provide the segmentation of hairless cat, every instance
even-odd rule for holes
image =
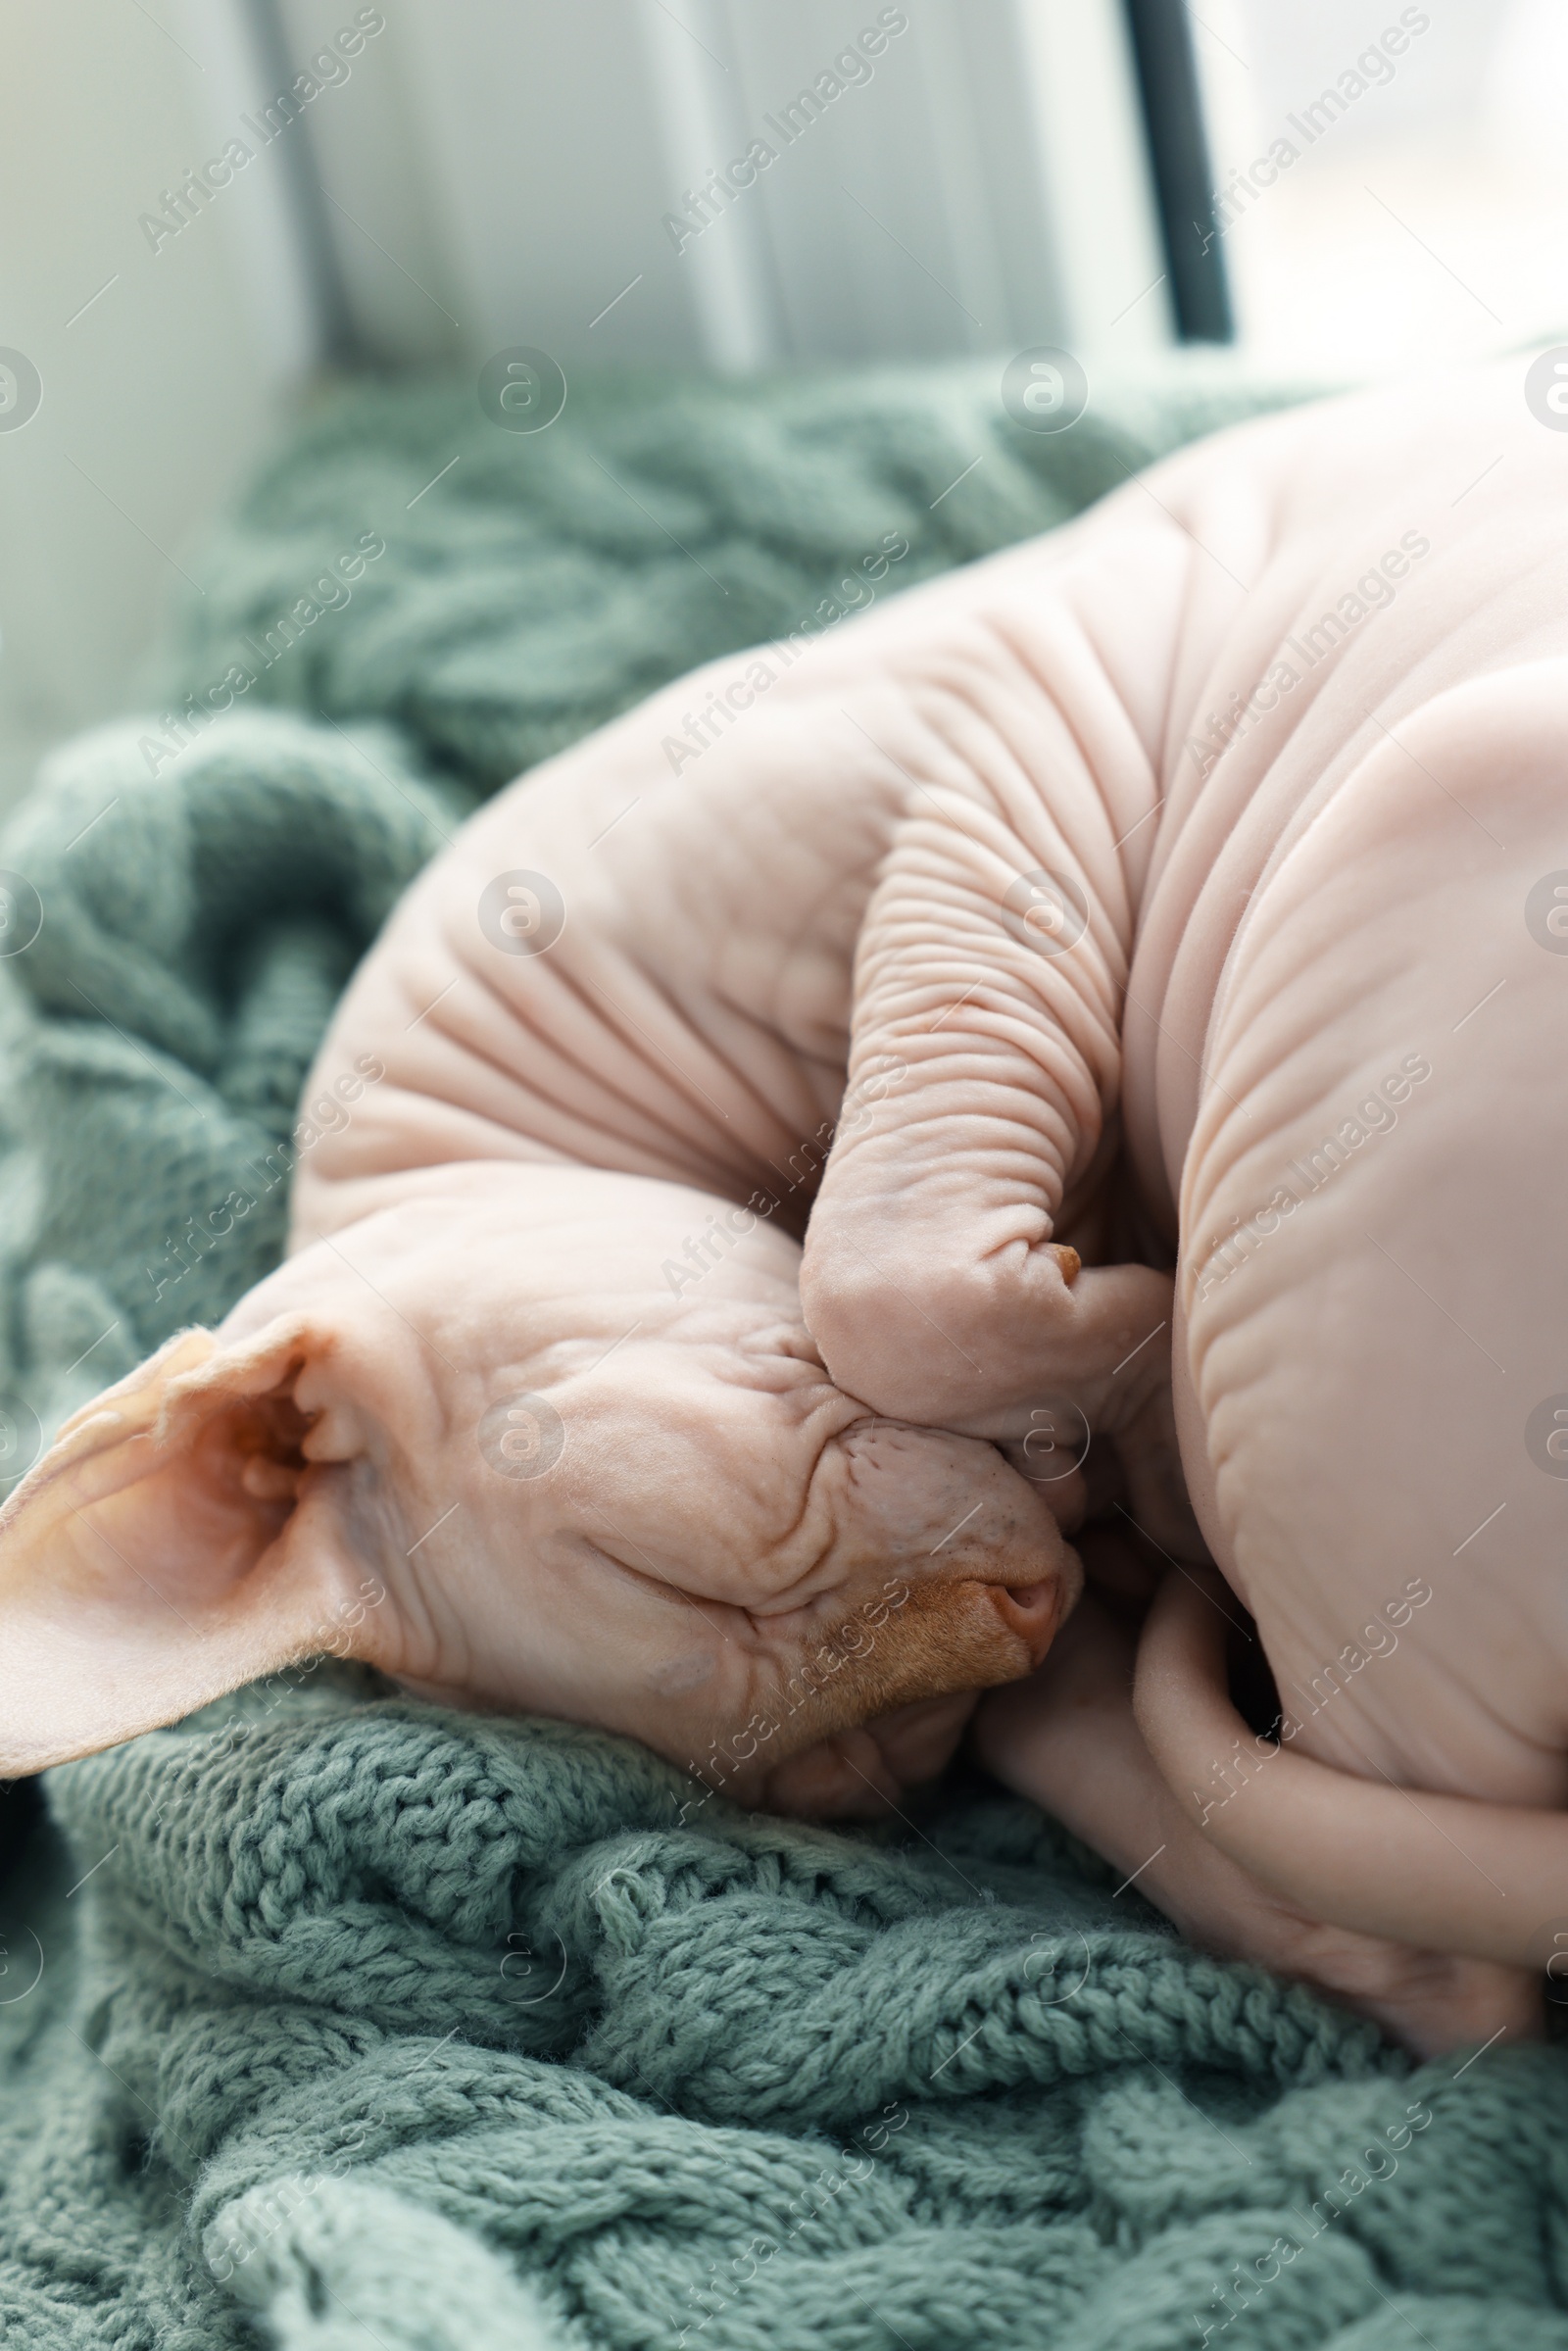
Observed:
[[[213,1333],[188,1332],[74,1417],[0,1513],[1,1772],[28,1771],[145,1730],[321,1645],[322,1627],[417,1694],[555,1714],[630,1733],[744,1800],[829,1814],[868,1810],[942,1768],[971,1718],[982,1759],[1087,1837],[1197,1938],[1326,1984],[1423,2048],[1535,2021],[1541,1970],[1568,1940],[1567,1258],[1558,1236],[1568,1100],[1551,1055],[1568,1012],[1568,442],[1531,413],[1522,362],[1322,403],[1221,434],[1140,476],[1072,526],[920,588],[837,629],[710,662],[483,808],[408,894],[341,1001],[307,1095],[357,1067],[382,1073],[298,1169],[289,1255]]]

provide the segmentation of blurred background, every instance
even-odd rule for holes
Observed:
[[[1549,0],[383,0],[373,7],[286,0],[0,0],[0,808],[26,787],[40,750],[74,728],[135,706],[168,595],[202,592],[194,551],[215,512],[302,407],[346,373],[473,370],[510,346],[542,346],[564,369],[625,362],[729,370],[1069,348],[1089,367],[1132,363],[1178,340],[1221,342],[1281,368],[1347,376],[1551,338],[1568,320],[1568,9]]]

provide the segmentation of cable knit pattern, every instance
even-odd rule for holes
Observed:
[[[240,1693],[179,1727],[50,1775],[49,1816],[0,1895],[0,2341],[57,2351],[221,2351],[266,2339],[294,2351],[564,2351],[565,2346],[1052,2351],[1568,2351],[1567,2077],[1554,2047],[1411,2069],[1367,2027],[1269,1978],[1198,1955],[1037,1812],[962,1776],[903,1825],[854,1835],[741,1814],[636,1746],[554,1723],[470,1718],[418,1704],[325,1663]],[[1099,390],[1070,434],[1031,436],[1001,415],[993,369],[734,386],[651,380],[581,386],[546,435],[496,432],[467,389],[357,393],[314,417],[209,552],[156,708],[58,754],[0,854],[40,895],[38,939],[0,963],[7,1092],[0,1379],[49,1426],[180,1324],[216,1318],[277,1254],[299,1084],[335,994],[402,888],[478,796],[703,657],[828,615],[836,575],[892,531],[908,540],[900,585],[1051,524],[1181,439],[1285,396],[1209,358]],[[332,562],[368,537],[385,548],[270,661],[258,650]],[[196,731],[178,709],[242,662],[257,673],[233,711]]]

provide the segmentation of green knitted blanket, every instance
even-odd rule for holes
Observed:
[[[889,1833],[843,1834],[740,1814],[631,1744],[541,1721],[484,1722],[416,1704],[328,1659],[48,1780],[48,1811],[0,1892],[0,2340],[45,2351],[217,2351],[262,2338],[301,2351],[472,2351],[551,2345],[1157,2351],[1221,2339],[1233,2351],[1568,2350],[1568,2082],[1556,2050],[1496,2050],[1413,2071],[1363,2026],[1257,1973],[1201,1958],[1033,1809],[963,1778]],[[64,750],[3,843],[7,1155],[0,1164],[0,1473],[15,1475],[50,1426],[179,1324],[217,1318],[277,1254],[304,1070],[336,991],[403,887],[474,799],[700,658],[803,624],[833,626],[862,557],[900,533],[910,549],[879,593],[1054,523],[1184,437],[1282,397],[1209,360],[1104,389],[1070,433],[1035,436],[1006,421],[990,368],[731,387],[636,380],[580,388],[547,433],[498,431],[467,389],[359,393],[318,414],[203,559],[176,653],[146,714]]]

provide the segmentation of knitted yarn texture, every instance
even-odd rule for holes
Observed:
[[[1550,2046],[1412,2068],[1363,2024],[1259,1973],[1200,1956],[1038,1812],[964,1775],[886,1830],[846,1833],[743,1814],[633,1744],[560,1724],[448,1713],[327,1660],[241,1692],[183,1724],[49,1775],[47,1816],[0,1891],[0,2342],[47,2351],[224,2351],[264,2339],[295,2351],[1166,2351],[1216,2340],[1237,2351],[1568,2351],[1568,2077]],[[1169,447],[1287,396],[1220,359],[1184,358],[1108,387],[1068,433],[1030,434],[1003,414],[994,367],[734,384],[628,377],[578,386],[549,432],[499,432],[467,387],[355,391],[310,416],[193,568],[200,578],[147,710],[59,752],[0,847],[0,866],[36,893],[42,927],[0,965],[5,1095],[0,1229],[0,1473],[172,1329],[217,1318],[277,1258],[291,1167],[316,1131],[300,1084],[334,999],[407,882],[484,794],[703,658],[836,617],[867,600],[865,557],[903,541],[878,596],[1060,521]]]

